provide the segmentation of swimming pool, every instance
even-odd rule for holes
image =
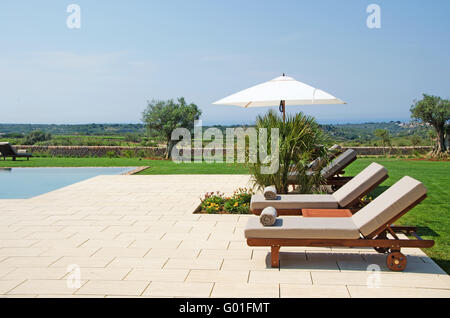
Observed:
[[[134,169],[136,167],[100,167],[88,168],[85,167],[81,168],[0,168],[0,199],[26,199],[52,191],[86,179],[100,175],[118,175]]]

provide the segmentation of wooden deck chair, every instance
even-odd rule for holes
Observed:
[[[388,173],[385,167],[377,163],[372,163],[341,188],[332,194],[296,194],[278,195],[276,200],[268,200],[261,194],[254,194],[251,199],[250,208],[253,214],[259,215],[264,208],[271,206],[277,209],[278,215],[300,215],[302,209],[333,209],[342,208],[349,209],[355,212],[358,210],[361,198],[373,191],[376,187],[388,178]]]
[[[378,252],[387,254],[386,261],[388,268],[394,271],[403,271],[407,264],[406,256],[401,253],[401,248],[428,248],[434,245],[434,240],[422,240],[415,232],[415,227],[403,227],[391,225],[398,219],[426,198],[426,188],[422,183],[410,177],[406,176],[397,182],[373,201],[351,217],[343,218],[294,217],[290,216],[278,218],[274,226],[262,226],[258,217],[254,216],[249,219],[244,232],[248,246],[271,246],[271,267],[279,267],[279,251],[282,246],[342,247],[372,247]],[[401,239],[395,234],[400,232],[413,236],[417,239]]]
[[[32,153],[18,152],[7,142],[1,142],[0,145],[0,154],[3,158],[5,161],[7,157],[12,157],[13,162],[14,161],[18,158],[27,158],[28,161],[31,156],[32,158]]]

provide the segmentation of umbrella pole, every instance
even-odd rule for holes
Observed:
[[[282,106],[283,116],[283,124],[285,124],[285,102],[283,99],[281,102]]]

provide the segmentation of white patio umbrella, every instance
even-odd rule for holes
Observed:
[[[326,92],[295,80],[294,78],[283,75],[269,81],[249,88],[228,96],[213,103],[217,105],[233,105],[247,108],[250,107],[279,106],[280,112],[283,112],[283,121],[285,121],[285,105],[304,105],[327,104],[345,104],[345,102]]]

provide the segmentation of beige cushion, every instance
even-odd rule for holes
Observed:
[[[329,178],[331,177],[349,165],[350,162],[355,158],[357,154],[355,150],[351,149],[348,149],[340,155],[333,160],[329,165],[322,169],[321,173],[324,178]]]
[[[334,195],[320,194],[315,195],[311,194],[283,195],[278,195],[276,200],[266,200],[262,194],[256,194],[252,196],[250,206],[251,210],[259,209],[261,210],[268,206],[271,206],[277,209],[295,209],[310,208],[331,209],[338,208],[338,204],[336,200],[333,196]]]
[[[387,176],[387,170],[381,165],[376,163],[372,163],[333,194],[334,197],[339,204],[340,207],[346,207],[352,202],[359,197],[374,185],[381,181],[385,177]]]
[[[295,216],[288,217],[277,218],[275,225],[268,227],[264,227],[259,221],[259,217],[250,217],[245,228],[244,233],[246,238],[261,238],[284,239],[357,239],[361,237],[358,229],[352,220],[352,218],[307,218]]]
[[[413,203],[426,194],[427,190],[425,186],[420,182],[410,177],[405,176],[380,195],[376,199],[352,216],[354,222],[364,236],[366,236],[372,233],[404,210]]]

